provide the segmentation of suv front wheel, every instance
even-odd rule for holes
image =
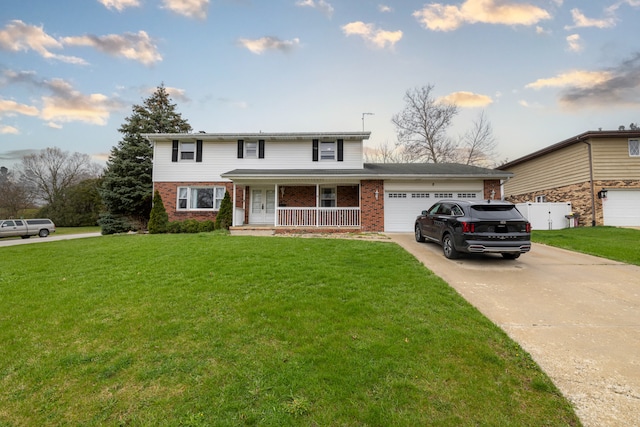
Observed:
[[[425,239],[422,233],[418,224],[416,224],[415,227],[415,240],[418,242],[425,242]]]
[[[459,257],[459,253],[455,248],[451,234],[448,233],[443,236],[442,241],[443,252],[446,258],[451,259],[456,259]]]

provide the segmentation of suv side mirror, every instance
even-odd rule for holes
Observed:
[[[427,210],[423,210],[421,213],[422,216],[426,216],[428,212]]]

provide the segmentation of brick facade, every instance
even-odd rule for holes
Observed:
[[[491,199],[501,200],[501,185],[500,180],[484,180],[483,193],[483,198],[487,200],[493,200]]]
[[[594,194],[592,199],[591,185],[589,181],[565,186],[516,195],[510,195],[505,199],[511,202],[516,203],[534,202],[537,196],[544,196],[547,202],[570,202],[572,207],[572,211],[579,216],[578,226],[604,225],[602,200],[597,198],[597,192],[604,188],[610,189],[623,188],[640,188],[640,181],[632,180],[608,180],[606,181],[594,181]],[[595,218],[593,214],[592,204],[595,204]]]
[[[384,232],[384,180],[363,180],[361,183],[361,195],[360,199],[361,203],[361,230],[368,232]]]
[[[182,221],[188,219],[194,219],[200,221],[210,220],[215,221],[217,215],[217,211],[191,211],[187,210],[181,211],[177,210],[177,191],[178,187],[209,187],[214,186],[225,187],[233,200],[233,184],[229,182],[154,182],[154,191],[157,190],[161,197],[170,221]],[[242,207],[242,189],[237,188],[237,207]]]

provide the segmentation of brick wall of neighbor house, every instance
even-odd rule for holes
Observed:
[[[361,230],[368,232],[380,232],[384,231],[384,180],[363,180],[361,183]],[[378,192],[378,199],[375,198],[376,189]]]
[[[593,221],[592,212],[591,186],[589,181],[581,183],[516,195],[507,195],[505,199],[511,202],[516,203],[534,202],[537,196],[545,196],[545,200],[552,203],[561,202],[570,202],[574,213],[579,215],[579,226],[591,226]],[[634,180],[609,180],[605,181],[594,181],[595,219],[595,225],[604,225],[602,202],[597,196],[597,192],[604,188],[610,189],[621,188],[640,188],[640,181]]]
[[[501,189],[500,180],[484,180],[484,185],[483,194],[483,198],[489,200],[493,198],[498,200],[501,199]],[[494,192],[492,198],[492,191]]]
[[[218,211],[179,211],[176,209],[177,199],[177,187],[193,187],[224,186],[233,199],[233,183],[227,182],[154,182],[154,190],[158,190],[162,199],[166,211],[170,221],[182,221],[188,219],[194,219],[200,221],[213,220],[214,222]],[[236,207],[242,207],[242,188],[238,187],[236,193]]]

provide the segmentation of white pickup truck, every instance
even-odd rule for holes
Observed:
[[[55,232],[55,224],[49,219],[12,219],[10,220],[0,220],[0,237],[9,237],[18,236],[24,239],[37,235],[40,237],[46,237],[51,233]]]

